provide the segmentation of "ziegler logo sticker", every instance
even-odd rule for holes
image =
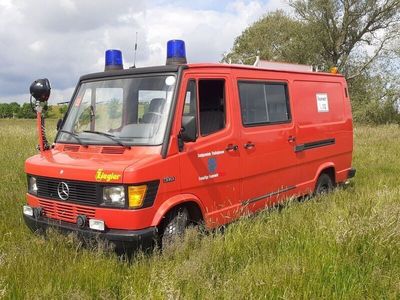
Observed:
[[[120,174],[116,174],[112,172],[113,173],[107,173],[103,172],[103,169],[97,169],[95,177],[96,181],[104,181],[108,182],[118,180],[122,177],[121,176]]]

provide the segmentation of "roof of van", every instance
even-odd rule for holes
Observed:
[[[249,70],[260,71],[269,71],[283,73],[297,73],[314,75],[318,75],[337,76],[343,77],[344,75],[337,73],[339,74],[334,74],[326,72],[312,71],[308,71],[286,70],[281,70],[270,68],[263,68],[250,65],[237,64],[217,63],[195,63],[186,65],[190,68],[229,68]]]
[[[234,64],[216,63],[192,63],[194,64],[178,65],[167,65],[147,67],[137,68],[132,68],[117,70],[108,71],[93,73],[81,76],[80,80],[100,79],[106,77],[114,77],[128,75],[130,75],[160,73],[176,72],[180,69],[205,68],[215,68],[238,69],[260,71],[265,71],[283,73],[298,73],[302,74],[315,75],[337,76],[344,77],[340,74],[333,74],[325,72],[317,72],[297,71],[279,70],[263,68],[247,65]]]

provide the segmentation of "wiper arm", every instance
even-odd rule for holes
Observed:
[[[88,145],[82,142],[82,141],[78,136],[77,134],[70,131],[64,130],[59,130],[60,133],[64,133],[68,134],[77,140],[79,144],[85,147],[88,147]]]
[[[84,133],[91,133],[101,135],[107,137],[111,140],[118,144],[119,145],[128,149],[131,149],[131,146],[127,145],[116,138],[115,136],[104,132],[96,131],[85,130]]]

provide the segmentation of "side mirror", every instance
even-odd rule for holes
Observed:
[[[63,121],[63,119],[59,118],[61,119],[58,119],[56,127],[56,128],[58,132],[61,128]]]
[[[45,78],[46,79],[40,79],[36,80],[31,84],[30,88],[30,92],[31,96],[35,98],[37,101],[42,102],[46,102],[50,96],[50,92],[51,88],[49,80]]]
[[[194,116],[183,116],[182,119],[182,128],[180,134],[180,136],[183,142],[192,142],[196,141],[197,137],[197,130],[196,117]]]

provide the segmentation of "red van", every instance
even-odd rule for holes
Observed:
[[[245,213],[257,211],[289,197],[329,191],[336,184],[343,183],[356,174],[352,166],[353,134],[351,109],[345,77],[337,74],[314,72],[287,71],[223,64],[189,64],[180,61],[163,66],[125,69],[118,68],[81,77],[53,145],[27,160],[25,167],[28,178],[27,204],[23,208],[24,220],[33,231],[50,227],[87,236],[100,236],[123,248],[140,245],[146,246],[158,239],[163,242],[182,232],[188,224],[203,222],[207,228],[214,228],[231,222]]]

